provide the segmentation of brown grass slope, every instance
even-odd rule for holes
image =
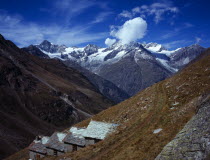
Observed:
[[[120,160],[124,159],[153,160],[158,155],[166,144],[172,140],[175,136],[191,118],[196,112],[196,108],[200,105],[199,103],[202,98],[202,96],[210,93],[210,48],[203,53],[205,56],[201,59],[170,78],[160,82],[148,88],[131,98],[92,117],[92,119],[102,121],[118,123],[121,124],[117,131],[105,139],[105,140],[76,152],[66,154],[65,157],[69,157],[75,160],[89,160],[87,159],[96,160]],[[90,119],[88,119],[76,125],[81,127],[85,126],[89,123]],[[153,131],[161,127],[163,130],[157,134],[153,134]],[[63,157],[47,157],[45,159],[59,159]]]
[[[4,37],[0,35],[0,159],[29,145],[36,135],[41,134],[50,135],[56,130],[62,130],[68,126],[79,122],[87,118],[87,115],[95,114],[107,108],[113,103],[100,94],[98,90],[79,72],[74,69],[66,67],[63,63],[58,60],[48,59],[42,59],[21,50],[10,41],[4,39]],[[60,96],[65,94],[68,95],[68,99],[72,104],[64,102]]]

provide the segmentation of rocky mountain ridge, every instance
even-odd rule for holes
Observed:
[[[62,62],[69,67],[73,68],[79,71],[85,76],[89,79],[89,80],[104,96],[113,101],[116,103],[118,103],[128,98],[129,98],[129,96],[126,92],[119,88],[111,82],[101,77],[94,73],[93,73],[86,69],[80,66],[80,65],[73,61],[69,60],[66,60]],[[23,48],[21,49],[28,52],[36,56],[43,58],[50,58],[49,56],[43,53],[40,49],[35,46],[32,46],[31,44],[31,46]]]
[[[208,160],[210,155],[209,136],[210,97],[209,93],[210,89],[209,77],[210,73],[210,65],[209,61],[210,57],[210,49],[207,49],[197,61],[191,64],[175,75],[165,80],[151,86],[129,99],[94,116],[91,119],[95,120],[120,124],[116,132],[111,135],[105,140],[94,145],[85,148],[76,152],[68,153],[59,157],[48,157],[44,160],[58,160],[65,157],[77,160],[82,159],[98,159],[105,160],[136,159],[140,160],[169,159],[178,160],[182,159],[190,160],[188,159]],[[90,120],[88,119],[76,125],[78,127],[86,127]]]
[[[51,58],[58,58],[64,61],[71,61],[78,64],[82,67],[90,71],[111,82],[131,96],[135,94],[145,88],[155,83],[165,79],[175,73],[186,65],[195,58],[203,51],[206,49],[198,45],[194,45],[172,51],[167,50],[165,47],[159,44],[155,43],[142,44],[137,42],[132,42],[129,44],[125,44],[123,45],[119,42],[114,43],[113,45],[107,48],[101,48],[95,45],[88,45],[84,48],[70,47],[66,47],[63,51],[63,44],[59,47],[50,43],[50,42],[44,47],[42,46],[46,43],[45,41],[39,45],[35,46]],[[43,50],[44,48],[48,48],[50,44],[52,48],[58,48],[52,52],[47,52],[50,50]]]

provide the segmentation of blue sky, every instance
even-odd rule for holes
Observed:
[[[173,49],[197,43],[205,47],[210,47],[210,34],[209,30],[210,26],[210,20],[208,7],[210,4],[210,0],[173,0],[175,1],[167,0],[92,0],[17,0],[0,0],[0,34],[11,40],[21,47],[30,45],[31,44],[37,44],[46,39],[56,44],[64,44],[68,46],[84,46],[90,43],[104,47],[107,37],[110,43],[116,40],[121,40],[127,42],[132,40],[144,43],[155,42],[165,45],[168,49]]]

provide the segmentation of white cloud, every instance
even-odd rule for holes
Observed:
[[[8,39],[9,39],[13,41],[20,47],[27,46],[27,45],[40,43],[42,40],[46,39],[56,44],[63,44],[71,46],[74,45],[78,45],[83,43],[92,42],[97,40],[102,39],[108,35],[104,32],[96,33],[89,32],[89,30],[90,26],[85,27],[81,26],[72,26],[71,28],[67,28],[63,26],[53,25],[47,24],[49,25],[39,25],[35,23],[33,23],[25,22],[22,17],[18,16],[12,16],[7,14],[3,12],[1,12],[0,17],[0,33]]]
[[[90,24],[94,24],[102,22],[109,16],[113,13],[109,11],[105,11],[107,12],[102,12],[98,14],[95,18]]]
[[[125,22],[122,26],[113,28],[112,26],[110,35],[117,38],[118,39],[123,43],[121,44],[127,44],[131,42],[131,41],[135,41],[144,37],[146,33],[147,28],[147,24],[145,20],[144,21],[141,17],[137,17],[137,18],[132,19]]]
[[[100,9],[100,12],[102,9],[102,13],[99,14],[95,19],[95,23],[99,23],[100,20],[105,17],[108,12],[104,12],[110,9],[109,8],[107,5],[107,2],[98,2],[94,0],[53,0],[52,3],[51,7],[47,8],[40,8],[41,11],[46,12],[53,15],[57,18],[59,16],[61,17],[62,21],[62,23],[67,25],[72,24],[72,20],[77,20],[77,19],[79,15],[84,13],[88,11],[86,10],[93,8],[93,7],[96,8],[96,7]]]
[[[195,37],[196,43],[199,44],[202,40],[200,37]]]
[[[105,44],[108,46],[110,46],[116,42],[116,39],[112,39],[108,38],[105,40]]]
[[[97,4],[92,1],[86,0],[76,0],[78,1],[72,0],[55,0],[54,4],[53,2],[53,8],[55,12],[56,10],[57,14],[67,14],[65,15],[69,17],[74,16],[75,16],[83,12],[84,12],[84,10],[93,6]]]
[[[179,12],[179,9],[176,7],[172,5],[173,4],[168,1],[163,2],[165,3],[154,3],[150,5],[146,5],[138,6],[134,8],[129,12],[130,11],[124,11],[118,15],[121,17],[130,18],[132,18],[137,15],[138,16],[143,17],[141,18],[146,18],[148,16],[154,16],[154,20],[156,24],[160,22],[160,21],[164,19],[163,15],[166,13],[174,13],[174,14]]]
[[[144,5],[139,8],[138,7],[138,12],[135,13],[139,13],[141,15],[146,16],[144,15],[149,16],[154,16],[154,19],[155,23],[159,23],[163,18],[163,14],[168,13],[166,12],[171,13],[177,13],[179,11],[177,7],[172,6],[172,4],[170,3],[154,3],[150,5]],[[137,9],[134,10],[137,11]]]
[[[140,13],[140,7],[136,7],[132,9],[132,12],[133,14]]]
[[[122,11],[124,12],[122,12],[117,16],[127,18],[132,18],[133,16],[131,12],[124,10]]]

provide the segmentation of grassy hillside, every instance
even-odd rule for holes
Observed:
[[[168,79],[158,83],[148,88],[131,98],[92,117],[92,119],[102,121],[118,123],[121,125],[116,132],[97,144],[85,148],[79,151],[71,153],[67,153],[64,157],[71,157],[73,160],[78,159],[92,159],[90,160],[98,159],[107,160],[124,159],[153,160],[161,151],[164,146],[175,137],[175,136],[191,118],[196,112],[197,108],[199,106],[203,96],[210,93],[210,48],[204,53],[205,57],[184,69],[179,73]],[[81,127],[87,125],[90,120],[90,118],[76,125]],[[163,130],[157,134],[152,133],[154,130],[160,128]],[[47,157],[46,160],[51,159],[59,159],[62,157]]]
[[[89,146],[76,152],[71,153],[67,153],[63,156],[59,157],[53,157],[49,156],[43,159],[48,160],[59,160],[65,157],[69,157],[73,160],[89,160],[87,159],[96,160],[119,160],[123,159],[153,160],[158,155],[166,144],[172,140],[175,136],[191,118],[196,112],[199,106],[203,96],[210,93],[210,49],[203,53],[204,56],[198,61],[184,69],[172,77],[156,84],[139,93],[135,96],[115,106],[103,111],[91,118],[100,121],[112,122],[120,124],[116,132],[109,136],[105,140],[93,145]],[[19,159],[23,160],[27,159],[27,153],[23,150],[7,160],[14,160]],[[75,125],[80,127],[87,126],[90,120],[90,118]],[[161,128],[161,132],[154,134],[154,130],[158,129]],[[17,158],[25,154],[25,157]]]

